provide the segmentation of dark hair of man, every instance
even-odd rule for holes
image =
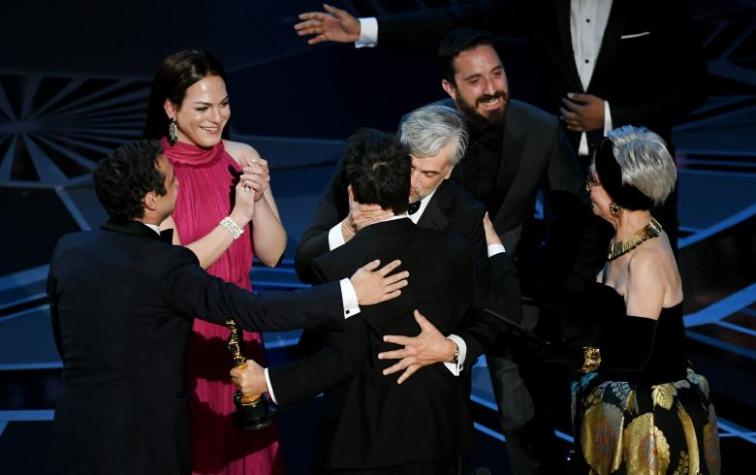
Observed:
[[[455,73],[454,64],[454,60],[461,52],[471,50],[482,45],[488,45],[493,47],[493,37],[487,32],[469,28],[462,28],[451,32],[442,39],[437,50],[437,58],[442,78],[455,85],[454,77]]]
[[[143,217],[144,213],[144,196],[149,192],[153,191],[160,195],[165,195],[166,191],[164,184],[165,176],[157,169],[158,157],[164,152],[158,140],[141,140],[119,147],[98,163],[93,172],[95,191],[98,199],[113,221],[124,222]]]
[[[403,146],[395,136],[373,129],[362,129],[348,139],[344,152],[345,168],[348,180],[351,185],[355,200],[362,204],[378,204],[384,209],[391,209],[396,215],[407,211],[410,189],[410,178],[411,160],[408,149]]]
[[[209,76],[220,76],[225,82],[226,74],[220,61],[208,52],[196,50],[184,50],[169,56],[163,60],[157,73],[154,78],[149,101],[149,107],[144,134],[144,138],[159,139],[167,135],[169,121],[164,109],[164,103],[167,98],[179,108],[185,97],[187,89],[200,80]]]

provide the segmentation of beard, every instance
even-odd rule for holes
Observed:
[[[493,94],[480,96],[476,99],[474,104],[468,102],[459,95],[456,103],[457,107],[464,116],[468,124],[471,128],[480,130],[492,127],[503,127],[505,123],[506,114],[509,103],[508,93],[501,91],[497,91]],[[484,115],[477,111],[477,106],[484,102],[494,99],[501,98],[505,101],[500,109],[489,111],[488,115]]]

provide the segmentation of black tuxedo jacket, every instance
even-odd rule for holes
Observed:
[[[539,105],[556,114],[567,92],[585,92],[609,101],[614,128],[623,125],[646,126],[669,141],[671,125],[703,102],[705,95],[706,67],[700,43],[692,27],[685,0],[654,1],[650,0],[614,0],[590,84],[584,90],[575,65],[570,29],[570,0],[500,0],[478,2],[452,7],[379,18],[379,46],[400,46],[423,44],[436,45],[447,32],[463,26],[479,28],[502,34],[521,34],[527,37],[537,52],[544,101]],[[589,133],[589,146],[593,149],[603,135],[603,129]],[[568,131],[569,138],[576,151],[580,134]]]
[[[320,434],[318,438],[320,467],[327,470],[380,468],[416,462],[451,460],[471,446],[473,433],[468,405],[469,371],[456,378],[441,363],[422,369],[401,385],[397,385],[395,376],[383,376],[381,372],[394,362],[377,360],[378,352],[399,348],[381,341],[384,334],[416,335],[420,330],[413,317],[413,309],[419,309],[441,332],[450,333],[461,325],[466,309],[473,301],[475,272],[470,244],[461,237],[416,226],[407,218],[369,225],[343,246],[314,260],[314,272],[325,281],[333,281],[350,274],[358,267],[374,259],[385,262],[398,257],[410,274],[410,283],[396,300],[365,309],[365,319],[351,319],[327,332],[307,332],[304,338],[318,338],[322,348],[311,356],[284,367],[269,369],[269,376],[278,403],[284,406],[292,404],[327,390]]]
[[[446,180],[436,190],[418,222],[418,227],[440,231],[450,231],[466,238],[474,252],[477,276],[476,285],[476,305],[490,308],[519,323],[521,316],[519,278],[509,255],[503,252],[489,259],[482,222],[485,211],[482,205],[457,184]],[[295,264],[298,275],[301,280],[312,283],[318,281],[311,265],[316,258],[329,252],[328,231],[348,215],[348,182],[343,160],[338,165],[321,201],[312,224],[303,234],[296,251]],[[483,351],[493,351],[498,349],[502,328],[499,323],[480,314],[466,320],[460,328],[454,329],[454,333],[464,338],[468,346],[468,357],[465,362],[472,364]]]
[[[48,284],[53,329],[63,362],[63,369],[53,428],[52,472],[71,474],[186,474],[190,472],[188,401],[184,371],[186,346],[195,317],[222,324],[227,317],[236,317],[246,330],[281,330],[329,324],[343,319],[339,285],[333,284],[302,293],[269,297],[257,296],[209,275],[199,267],[196,257],[188,249],[161,242],[154,231],[138,222],[125,224],[106,224],[103,230],[66,235],[60,240],[52,256]]]
[[[553,215],[559,219],[567,219],[579,215],[586,216],[584,181],[582,173],[562,135],[556,117],[524,102],[511,100],[506,113],[504,126],[501,131],[502,149],[498,172],[495,182],[494,195],[490,202],[489,213],[495,228],[508,252],[517,255],[524,225],[533,215],[537,192],[541,187],[547,192]],[[462,167],[455,167],[452,177],[467,190],[475,190],[474,177],[465,176]],[[453,108],[454,103],[450,99],[439,102]],[[462,160],[470,158],[467,154]]]

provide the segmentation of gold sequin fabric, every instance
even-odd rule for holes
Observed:
[[[655,474],[715,475],[720,473],[719,442],[715,411],[709,400],[709,387],[705,378],[688,369],[686,379],[658,385],[642,385],[621,381],[602,381],[598,373],[586,374],[573,385],[573,415],[575,431],[576,454],[573,463],[575,472],[593,475],[616,474],[646,475]]]

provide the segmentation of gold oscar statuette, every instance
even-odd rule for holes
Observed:
[[[266,398],[262,394],[254,395],[245,395],[238,389],[234,395],[234,402],[236,407],[236,411],[233,416],[235,424],[241,429],[247,431],[256,431],[267,427],[271,425],[273,418],[273,413]],[[230,333],[227,343],[227,347],[231,354],[235,366],[237,367],[245,365],[246,359],[241,352],[241,333],[235,320],[228,318],[225,323],[230,331]]]

